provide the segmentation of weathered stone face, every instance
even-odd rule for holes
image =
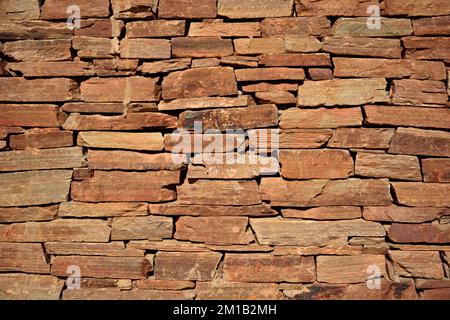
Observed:
[[[326,206],[335,205],[388,205],[390,202],[389,187],[388,181],[384,179],[358,179],[336,180],[324,180],[294,181],[284,180],[280,178],[263,178],[261,182],[260,189],[261,199],[270,201],[272,206],[295,207]]]
[[[340,299],[345,300],[450,299],[450,0],[0,0],[0,299],[119,300],[219,300]]]
[[[71,191],[72,200],[90,202],[109,202],[114,201],[123,202],[132,201],[161,202],[175,199],[175,192],[165,187],[166,186],[179,183],[180,173],[176,171],[150,171],[143,173],[136,172],[106,171],[98,171],[89,179],[72,182]],[[141,179],[139,183],[135,183],[137,179]]]
[[[169,252],[159,252],[155,258],[155,278],[159,280],[189,280],[208,281],[212,280],[216,271],[216,268],[222,256],[220,253],[206,252],[191,253]]]
[[[268,254],[226,254],[224,261],[224,276],[227,281],[234,282],[277,282],[281,281],[286,282],[313,282],[315,279],[314,266],[312,257],[289,256],[272,256]]]
[[[175,238],[181,240],[197,241],[212,244],[248,244],[254,240],[249,230],[247,230],[248,218],[242,217],[216,217],[212,218],[206,217],[181,217],[177,220]]]
[[[228,96],[237,94],[237,86],[233,71],[231,68],[198,68],[190,70],[175,72],[164,78],[162,86],[163,94],[164,99],[188,98],[212,96]]]
[[[339,257],[335,256],[324,256],[318,257],[317,266],[317,276],[319,282],[330,283],[356,283],[365,282],[367,279],[368,267],[377,267],[380,271],[379,276],[382,277],[386,276],[385,261],[385,257],[382,255],[361,255],[357,256],[343,256]]]
[[[308,81],[299,87],[298,97],[298,105],[301,107],[350,105],[359,105],[378,102],[388,102],[387,92],[385,91],[386,85],[386,80],[376,78],[367,80],[361,79],[350,79],[346,80],[342,79],[328,80],[316,82]]]
[[[273,218],[265,218],[263,219],[250,219],[250,222],[260,243],[272,245],[285,245],[318,246],[329,244],[337,244],[345,242],[347,237],[352,236],[385,236],[385,231],[381,224],[371,222],[362,220],[334,221],[300,221],[295,219]]]
[[[240,0],[219,0],[218,5],[218,14],[225,17],[234,19],[249,18],[281,17],[291,16],[294,0],[282,0],[278,1],[272,0],[261,0],[263,1],[253,0],[246,1]]]
[[[280,161],[282,168],[282,177],[290,179],[329,179],[348,178],[353,172],[353,160],[348,152],[340,150],[327,150],[292,150],[287,151],[284,150],[280,152]]]

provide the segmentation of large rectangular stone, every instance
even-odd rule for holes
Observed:
[[[182,71],[174,72],[165,77],[162,84],[163,96],[164,99],[190,98],[209,96],[222,96],[237,95],[237,85],[233,70],[232,68],[224,67],[212,67],[208,68],[198,68]]]
[[[279,290],[277,284],[273,283],[240,283],[236,282],[232,283],[216,282],[199,282],[196,286],[196,296],[198,300],[277,300],[282,299],[283,295]]]
[[[412,17],[417,16],[431,16],[450,15],[450,5],[448,1],[444,0],[424,0],[420,1],[410,0],[385,0],[385,7],[383,13],[389,16],[407,15]]]
[[[305,128],[317,129],[334,128],[352,126],[361,126],[363,118],[360,108],[330,109],[325,108],[313,109],[308,109],[293,108],[282,111],[280,118],[280,127],[283,129],[307,129]]]
[[[319,148],[327,143],[333,134],[333,130],[329,129],[285,129],[281,130],[277,129],[272,129],[268,134],[264,130],[266,129],[257,129],[248,131],[250,149],[268,148],[277,147],[280,149],[308,149]],[[277,137],[278,135],[278,141],[272,141],[272,138]]]
[[[260,188],[261,199],[270,201],[271,206],[296,207],[304,207],[354,205],[356,206],[365,205],[386,205],[390,204],[390,199],[389,184],[387,180],[367,180],[357,179],[335,180],[286,181],[280,178],[262,178]]]
[[[5,300],[59,300],[60,295],[64,285],[64,281],[52,276],[42,275],[35,275],[19,273],[9,273],[0,275],[0,299]]]
[[[4,45],[3,52],[8,56],[12,58],[16,61],[32,61],[36,62],[70,60],[71,58],[71,41],[68,39],[63,39],[59,40],[23,40],[5,43]]]
[[[249,154],[233,153],[203,153],[200,158],[195,157],[191,159],[191,165],[188,166],[187,179],[251,179],[263,175],[276,174],[279,170],[279,163],[277,157],[259,156],[253,153]]]
[[[151,1],[145,0],[111,0],[111,5],[113,12],[113,17],[116,19],[126,19],[124,20],[133,19],[148,19],[153,18],[154,20],[157,11],[158,1],[152,0]]]
[[[120,47],[120,54],[121,58],[134,59],[169,59],[171,56],[171,44],[169,40],[161,39],[130,39],[126,38],[121,40]]]
[[[225,280],[229,282],[266,282],[270,283],[277,282],[314,282],[316,277],[315,274],[315,266],[313,257],[306,257],[290,255],[278,256],[274,256],[270,254],[255,254],[225,254],[223,270]]]
[[[155,279],[160,280],[187,280],[208,281],[212,280],[216,272],[216,269],[220,261],[222,254],[215,252],[158,252],[155,257],[155,266],[154,271]]]
[[[418,79],[441,80],[446,79],[446,72],[444,63],[439,61],[420,61],[396,59],[378,59],[356,58],[333,58],[333,62],[335,67],[334,74],[335,77],[370,78],[405,78]]]
[[[316,52],[322,49],[322,44],[320,40],[313,36],[297,36],[289,35],[284,38],[284,41],[287,52]]]
[[[299,16],[365,16],[370,14],[367,11],[367,7],[371,5],[379,5],[379,0],[344,0],[337,2],[333,0],[296,0],[295,4],[296,6],[296,10]]]
[[[447,183],[450,182],[450,159],[444,158],[439,158],[435,159],[429,158],[431,159],[424,159],[421,161],[422,165],[422,169],[424,178],[424,182],[436,182],[438,183],[443,182]]]
[[[450,35],[450,16],[442,16],[440,17],[435,17],[416,19],[413,20],[414,35],[418,36],[419,35]]]
[[[446,105],[448,100],[448,96],[444,82],[439,81],[427,80],[403,79],[405,80],[393,80],[392,89],[391,87],[392,103],[400,105],[427,106],[432,106],[441,107]]]
[[[49,274],[49,266],[46,261],[42,246],[41,244],[27,243],[0,243],[0,272],[23,272],[28,273]]]
[[[258,186],[256,181],[241,181],[237,180],[233,181],[205,180],[199,180],[191,184],[186,183],[181,186],[177,187],[177,199],[180,204],[207,205],[230,205],[237,206],[261,204],[261,200],[258,191]]]
[[[153,103],[131,103],[127,107],[122,103],[90,103],[76,102],[74,103],[67,103],[62,106],[61,110],[70,113],[107,114],[111,115],[114,114],[120,115],[125,112],[125,108],[128,107],[128,112],[138,109],[143,109],[146,111],[157,111],[157,106]]]
[[[418,158],[414,156],[398,155],[383,154],[363,152],[358,152],[356,157],[355,166],[355,174],[359,176],[381,178],[386,178],[404,180],[421,181],[422,177],[421,170]]]
[[[286,218],[294,218],[316,220],[346,220],[357,219],[361,218],[361,210],[359,207],[345,206],[335,206],[333,207],[320,207],[303,210],[297,209],[281,209],[282,216]]]
[[[220,21],[207,21],[205,22],[191,22],[188,35],[190,37],[257,37],[261,35],[259,22],[246,22],[228,23]]]
[[[258,103],[277,104],[275,105],[282,104],[288,104],[295,105],[296,103],[296,99],[295,95],[289,92],[283,91],[269,91],[267,92],[257,92],[256,91],[255,96]]]
[[[69,266],[75,265],[79,266],[83,277],[102,278],[110,278],[119,279],[123,278],[128,279],[137,279],[146,278],[148,273],[152,270],[152,263],[145,258],[135,257],[111,257],[89,256],[55,256],[52,262],[51,274],[60,277],[67,277],[68,275],[67,270]]]
[[[367,27],[368,18],[361,17],[359,18],[339,18],[334,24],[332,30],[333,35],[343,37],[392,37],[407,36],[413,34],[413,30],[410,19],[393,19],[381,17],[381,21],[382,28],[378,29],[371,29]]]
[[[149,209],[152,214],[175,216],[272,216],[277,213],[268,206],[264,204],[251,205],[247,206],[212,205],[181,204],[177,202],[171,202],[173,203],[155,204],[150,204]]]
[[[388,300],[413,300],[418,298],[418,296],[414,285],[414,281],[407,281],[397,282],[381,279],[379,289],[372,289],[368,288],[367,283],[349,284],[324,284],[319,283],[306,286],[304,290],[284,290],[284,294],[290,299],[303,300]]]
[[[217,14],[216,0],[159,0],[158,13],[159,18],[166,18],[171,19],[176,18],[199,19],[215,18]]]
[[[122,31],[123,27],[123,22],[112,19],[84,19],[80,21],[80,29],[74,28],[74,35],[77,36],[98,37],[103,38],[110,38],[119,36]]]
[[[107,224],[107,220],[83,219],[58,219],[48,222],[34,222],[18,223],[6,225],[0,225],[0,242],[47,242],[51,241],[64,242],[108,242],[110,238],[110,229]]]
[[[41,14],[40,18],[44,20],[54,20],[67,19],[70,14],[67,13],[67,9],[74,3],[70,0],[46,0],[44,4],[41,9]],[[83,18],[104,17],[109,17],[109,8],[110,4],[108,0],[97,0],[94,6],[91,0],[78,0],[76,5],[79,7]]]
[[[77,52],[77,56],[81,58],[91,59],[102,58],[110,59],[114,57],[114,55],[119,53],[119,41],[116,39],[104,38],[81,36],[74,36],[72,39],[72,46]]]
[[[3,20],[32,20],[39,19],[40,12],[39,7],[39,0],[5,0],[0,3],[0,19]]]
[[[182,37],[178,38],[172,38],[172,57],[210,58],[218,58],[226,56],[229,56],[233,54],[233,45],[231,39],[223,39],[216,37]]]
[[[422,108],[414,106],[410,107],[406,106],[365,106],[364,109],[366,117],[365,121],[369,124],[374,125],[405,126],[404,127],[440,128],[445,129],[450,128],[450,109],[446,108]]]
[[[73,144],[73,132],[69,131],[65,131],[54,128],[50,128],[48,129],[33,129],[26,131],[22,134],[18,134],[10,136],[9,140],[9,144],[12,149],[20,150],[29,149],[45,149],[50,148],[71,147]]]
[[[260,244],[271,245],[302,246],[322,246],[332,244],[347,244],[348,237],[357,236],[368,237],[385,236],[385,230],[381,224],[367,221],[361,219],[342,221],[313,221],[293,219],[289,219],[277,217],[278,218],[254,218],[250,219],[250,223]]]
[[[144,250],[129,248],[126,247],[124,242],[114,241],[113,242],[101,243],[86,243],[54,242],[47,242],[44,244],[47,254],[62,256],[72,255],[81,256],[85,255],[88,256],[97,256],[120,257],[144,257]]]
[[[144,203],[129,202],[125,203],[118,203],[114,202],[110,203],[87,203],[72,201],[64,202],[59,205],[58,216],[63,217],[102,217],[143,216],[148,214],[148,205]]]
[[[305,73],[303,69],[297,68],[274,67],[272,68],[261,68],[253,69],[255,68],[247,69],[239,69],[235,70],[236,77],[237,81],[262,81],[285,80],[305,80]]]
[[[267,67],[325,67],[331,66],[331,62],[329,54],[323,53],[289,53],[285,54],[275,54],[263,55],[260,59],[260,64],[264,65]]]
[[[195,288],[195,283],[191,281],[175,280],[155,280],[154,277],[149,277],[151,278],[139,280],[138,284],[138,288],[140,289],[153,290],[151,289],[162,290],[177,290],[190,289]]]
[[[243,55],[268,54],[279,54],[287,52],[285,42],[283,38],[273,37],[268,38],[262,37],[264,38],[246,38],[234,39],[233,41],[236,54]]]
[[[389,148],[390,143],[393,137],[395,129],[381,128],[337,128],[334,132],[331,139],[326,146],[333,148],[350,148],[373,149],[385,149]],[[367,109],[366,114],[367,116]]]
[[[176,196],[174,191],[162,187],[179,183],[180,175],[179,171],[150,171],[146,172],[96,171],[93,177],[85,180],[72,182],[71,193],[72,199],[76,201],[93,202],[109,202],[113,201],[118,202],[136,201],[157,202],[175,200]]]
[[[128,38],[144,38],[148,37],[150,38],[169,37],[184,36],[185,33],[186,23],[184,20],[152,20],[150,21],[134,21],[126,23],[126,34]]]
[[[339,150],[323,149],[321,150],[281,150],[279,155],[282,168],[281,176],[288,179],[344,179],[353,174],[353,160],[349,152],[345,150]]]
[[[93,148],[119,149],[134,150],[162,151],[164,147],[162,134],[157,132],[149,133],[142,133],[106,132],[79,132],[77,145]]]
[[[253,18],[278,17],[287,17],[292,15],[294,0],[224,0],[218,0],[218,14],[232,19]]]
[[[325,37],[323,44],[323,50],[337,55],[362,56],[393,58],[402,58],[402,48],[400,40],[395,39],[356,37]]]
[[[82,167],[86,164],[84,154],[83,156],[82,148],[78,147],[71,147],[69,148],[43,149],[31,149],[20,151],[8,151],[0,153],[0,172],[11,171],[41,170],[44,169],[65,169]]]
[[[287,18],[268,18],[263,20],[260,25],[262,34],[264,36],[287,36],[291,35],[296,36],[324,36],[329,34],[331,28],[330,21],[324,17],[291,17]]]
[[[393,188],[399,203],[403,205],[415,207],[419,206],[422,207],[450,207],[450,184],[409,182],[390,182]]]
[[[402,39],[404,45],[406,49],[406,58],[408,59],[435,60],[450,60],[450,39],[447,37],[418,37],[415,36],[411,37],[406,37]]]
[[[385,102],[389,102],[388,92],[386,92],[386,80],[382,78],[374,78],[372,79],[337,79],[321,81],[305,81],[304,84],[299,86],[298,95],[298,104],[300,107],[317,106],[337,106],[341,105],[348,106],[362,105],[368,103]]]
[[[29,102],[53,102],[60,101],[60,102],[73,100],[79,97],[78,85],[75,81],[66,78],[44,79],[25,80],[27,79],[16,77],[18,78],[0,78],[0,101]]]
[[[7,207],[37,205],[55,203],[66,201],[68,196],[72,174],[72,170],[54,170],[52,171],[31,171],[0,174],[0,207]]]
[[[420,155],[439,156],[450,157],[450,133],[445,131],[429,130],[425,130],[410,128],[398,128],[395,133],[389,149],[389,153],[400,154]]]
[[[392,205],[390,206],[364,207],[363,212],[363,218],[370,221],[391,222],[418,223],[430,222],[450,213],[450,209],[443,208],[421,207],[403,207]]]
[[[37,275],[17,273],[0,274],[0,299],[5,300],[59,300],[62,289],[64,285],[64,281],[52,276],[46,275]]]
[[[11,21],[1,19],[0,26],[0,40],[7,40],[38,39],[64,39],[71,38],[73,34],[73,31],[67,28],[66,22],[50,22],[37,20]]]
[[[92,115],[81,115],[76,113],[70,115],[63,125],[64,130],[88,131],[119,130],[125,131],[130,130],[141,130],[145,128],[176,128],[177,124],[177,117],[166,114],[153,112],[147,113],[146,111],[141,113],[129,113],[125,116],[114,116]]]
[[[165,238],[171,238],[173,231],[173,223],[172,218],[167,217],[149,216],[144,217],[115,217],[112,221],[111,240],[161,240]]]
[[[174,237],[175,239],[196,242],[200,242],[210,244],[226,245],[237,244],[247,245],[254,240],[252,233],[248,228],[248,217],[180,217],[176,223],[176,231]]]
[[[142,301],[155,300],[181,300],[179,301],[192,300],[195,298],[195,294],[193,290],[155,290],[127,289],[123,290],[119,288],[83,288],[80,290],[65,290],[62,296],[62,300],[91,300],[95,301],[100,300],[130,300],[137,301],[144,300]]]
[[[0,208],[0,223],[22,222],[31,221],[49,221],[55,219],[58,213],[58,205],[42,206],[24,207],[18,207]]]
[[[157,101],[159,98],[159,90],[156,85],[157,79],[153,78],[140,77],[119,78],[92,78],[81,83],[81,96],[84,101],[91,102],[121,102],[125,103],[134,102],[144,102]]]
[[[368,269],[370,268],[377,268],[378,272],[377,277],[386,277],[386,263],[384,255],[375,255],[363,254],[365,255],[347,256],[321,256],[317,257],[317,277],[319,282],[332,283],[359,283],[368,281],[370,275],[369,271],[374,269]]]
[[[5,127],[10,126],[33,127],[56,127],[60,126],[60,119],[58,111],[60,109],[55,105],[33,104],[0,104],[0,125]],[[11,140],[16,139],[12,135]]]
[[[179,170],[187,160],[185,156],[171,153],[150,154],[127,151],[119,151],[115,150],[111,151],[103,150],[89,150],[88,157],[89,168],[99,170],[133,170],[137,171],[160,170]]]
[[[97,75],[91,63],[86,62],[70,61],[60,61],[58,62],[29,62],[9,63],[7,67],[9,71],[21,74],[25,77],[29,78],[40,77],[85,77]]]
[[[448,244],[450,240],[450,225],[446,224],[438,224],[434,223],[422,224],[410,224],[394,223],[387,231],[389,239],[394,242],[399,243],[425,243]]]
[[[278,110],[276,106],[267,104],[269,105],[254,105],[243,108],[237,108],[215,109],[200,111],[186,111],[180,114],[179,118],[178,127],[194,131],[196,122],[201,123],[203,132],[209,129],[227,130],[228,129],[239,129],[262,128],[274,126],[278,125]]]
[[[431,251],[427,252],[421,251],[403,251],[393,250],[388,252],[393,264],[394,270],[396,274],[402,277],[410,277],[438,279],[444,278],[444,271],[439,251]]]

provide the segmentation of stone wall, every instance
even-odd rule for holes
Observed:
[[[74,0],[1,0],[0,6],[0,299],[450,299],[450,0]],[[242,162],[230,160],[240,154]]]

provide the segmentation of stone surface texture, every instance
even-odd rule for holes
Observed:
[[[161,299],[189,300],[370,299],[450,299],[450,0],[15,0],[0,0],[0,299],[56,300]],[[81,10],[80,26],[70,24],[74,4]],[[80,290],[71,290],[68,280],[80,273]],[[374,6],[379,6],[381,28],[377,28]]]

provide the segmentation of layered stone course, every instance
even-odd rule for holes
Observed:
[[[444,0],[84,0],[0,0],[0,299],[176,299],[180,300],[229,299],[450,299],[450,1]],[[381,14],[378,21],[368,6],[378,6]],[[71,16],[69,7],[78,6],[80,17]],[[218,141],[222,149],[213,148],[212,141]],[[242,162],[231,160],[242,154]]]

